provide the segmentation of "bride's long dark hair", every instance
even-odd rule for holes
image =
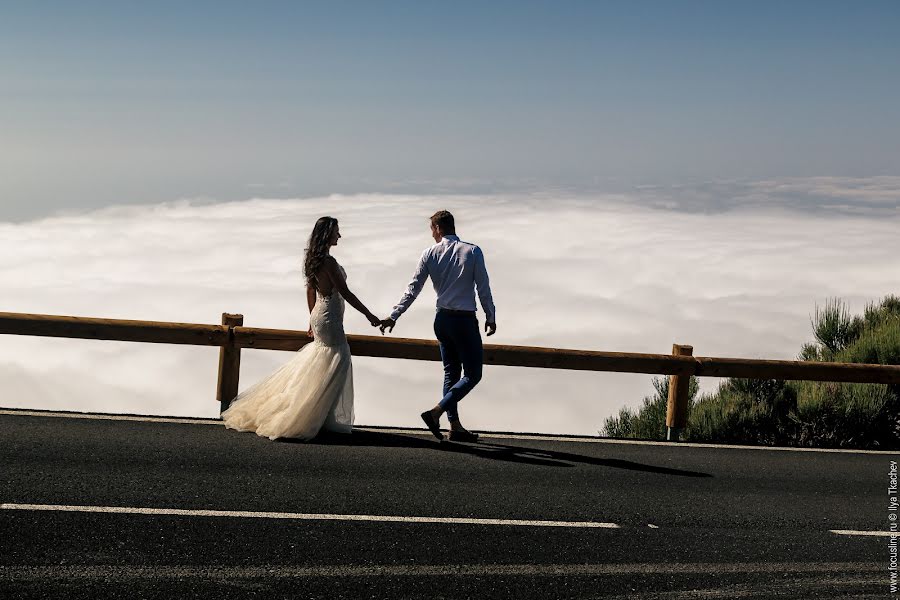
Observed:
[[[304,275],[309,286],[318,289],[318,280],[317,275],[326,257],[329,253],[330,241],[333,233],[338,224],[337,219],[329,216],[325,216],[318,219],[314,227],[305,250]]]

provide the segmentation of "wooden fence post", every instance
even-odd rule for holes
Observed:
[[[669,381],[666,422],[667,428],[667,441],[678,441],[682,430],[686,427],[689,398],[690,375],[671,375]],[[693,346],[673,344],[672,354],[678,356],[692,356]]]
[[[222,313],[222,325],[228,326],[228,343],[220,348],[219,366],[216,399],[221,403],[220,413],[226,411],[232,399],[237,396],[240,370],[240,347],[235,346],[233,327],[243,325],[243,314]]]

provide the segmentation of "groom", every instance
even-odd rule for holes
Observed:
[[[446,411],[450,424],[450,441],[476,442],[479,436],[465,429],[460,422],[457,405],[482,379],[483,349],[476,313],[475,294],[476,287],[486,317],[485,330],[489,337],[496,332],[495,311],[483,254],[479,246],[461,241],[456,235],[454,217],[449,211],[441,210],[430,217],[431,232],[436,244],[425,250],[419,260],[414,276],[402,298],[388,318],[382,321],[381,330],[392,331],[397,320],[410,306],[423,288],[426,279],[430,277],[437,295],[437,310],[433,329],[439,342],[444,371],[443,397],[435,407],[420,414],[429,429],[440,441],[444,439],[439,426],[440,416]]]

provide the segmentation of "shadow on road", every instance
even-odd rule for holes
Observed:
[[[468,454],[482,458],[541,466],[560,467],[570,467],[581,464],[688,477],[711,477],[711,474],[645,464],[619,459],[606,459],[559,451],[538,449],[486,442],[467,444],[446,441],[441,442],[423,437],[376,431],[356,430],[350,435],[323,433],[313,440],[305,442],[291,439],[279,439],[280,442],[325,445],[420,448],[438,451]]]

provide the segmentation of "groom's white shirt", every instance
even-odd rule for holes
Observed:
[[[436,307],[454,310],[476,311],[475,287],[488,323],[495,323],[496,315],[483,254],[478,246],[462,241],[455,235],[445,235],[440,242],[425,250],[419,260],[414,276],[399,303],[395,306],[390,318],[396,321],[409,307],[421,291],[427,278],[431,278],[437,297]]]

